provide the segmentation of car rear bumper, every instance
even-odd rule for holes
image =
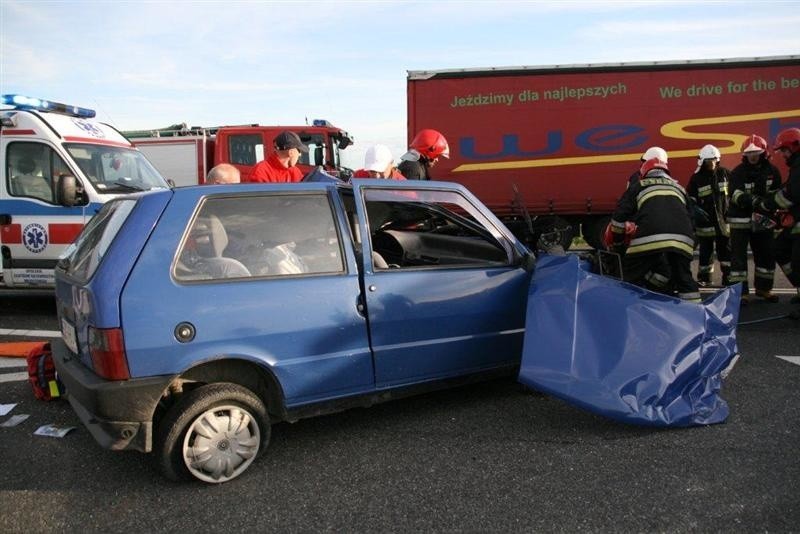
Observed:
[[[51,343],[55,365],[60,379],[66,387],[67,397],[75,412],[96,440],[102,447],[113,450],[135,450],[148,453],[152,450],[153,432],[153,423],[152,418],[157,404],[173,377],[169,376],[161,376],[121,381],[110,381],[99,377],[81,363],[69,350],[60,338]]]

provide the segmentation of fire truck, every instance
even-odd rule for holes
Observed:
[[[240,170],[242,181],[247,181],[256,164],[269,156],[273,148],[273,140],[280,132],[288,130],[296,133],[309,149],[308,153],[302,154],[297,166],[304,174],[320,166],[329,174],[346,178],[349,171],[341,165],[340,152],[352,144],[354,140],[347,132],[336,127],[326,120],[314,120],[311,125],[299,126],[263,126],[256,124],[208,128],[200,127],[188,127],[185,123],[154,130],[124,131],[124,135],[176,186],[203,184],[208,171],[218,163],[230,163]]]
[[[21,95],[2,95],[0,102],[4,107],[0,112],[0,252],[2,259],[1,288],[46,288],[54,286],[53,269],[61,256],[84,226],[99,210],[103,203],[119,195],[169,187],[168,183],[137,149],[116,128],[93,119],[96,115],[93,110]],[[103,236],[99,235],[95,239],[103,241]]]

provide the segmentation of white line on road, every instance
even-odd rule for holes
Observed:
[[[24,368],[27,367],[27,362],[25,358],[0,357],[0,368],[15,368],[20,367]]]
[[[784,360],[797,365],[800,365],[800,356],[788,356],[776,355],[776,357]]]
[[[61,331],[39,330],[8,329],[0,329],[0,335],[5,336],[16,336],[54,338],[61,337]]]
[[[0,383],[18,381],[23,381],[28,380],[28,372],[20,372],[17,373],[0,374]]]

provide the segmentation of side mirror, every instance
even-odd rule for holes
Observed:
[[[78,190],[77,181],[75,177],[71,175],[59,175],[57,179],[56,191],[57,195],[57,202],[64,206],[70,207],[77,204],[79,195]]]
[[[350,135],[343,131],[341,136],[338,141],[338,145],[341,150],[345,149],[353,144],[353,139]]]

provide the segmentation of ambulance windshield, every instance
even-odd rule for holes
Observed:
[[[83,173],[92,183],[99,193],[114,193],[163,188],[169,187],[165,180],[140,152],[129,148],[90,144],[65,144],[66,148]]]

